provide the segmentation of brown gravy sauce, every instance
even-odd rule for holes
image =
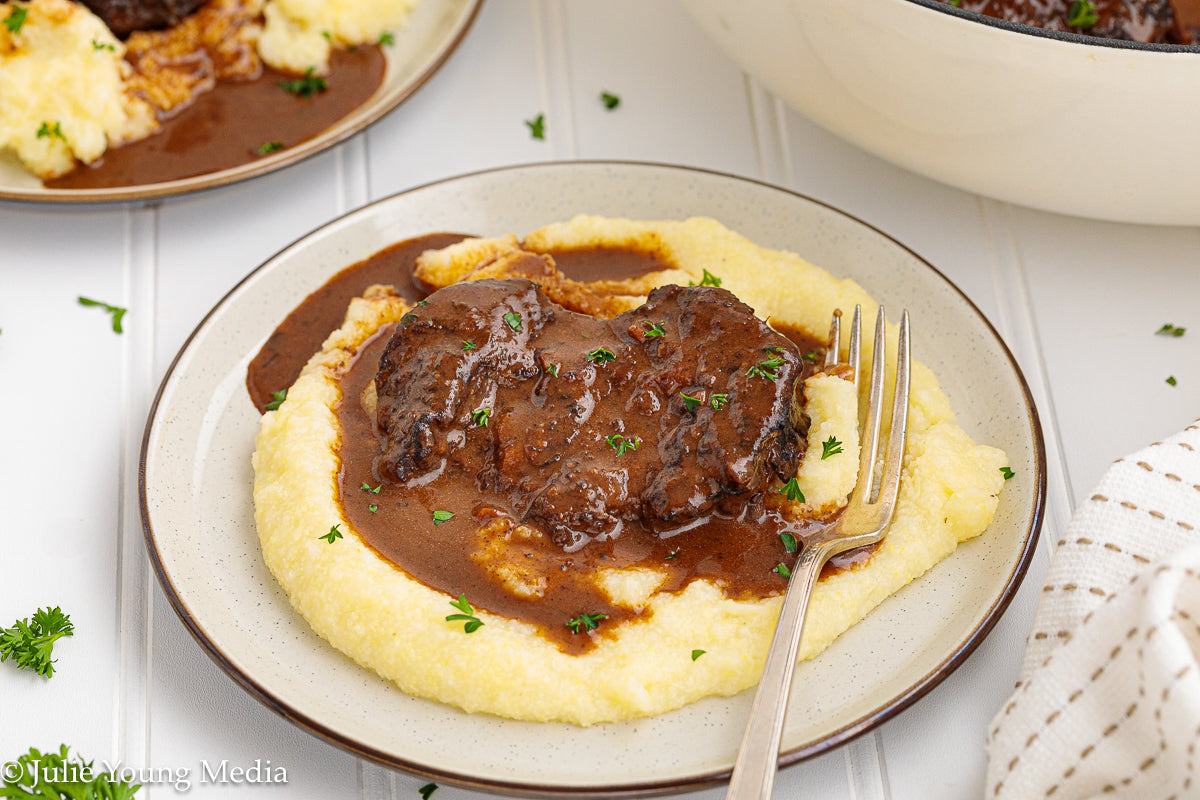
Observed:
[[[713,581],[730,597],[744,600],[781,594],[787,582],[775,569],[781,563],[791,568],[798,556],[786,552],[780,534],[789,532],[802,542],[820,533],[822,522],[787,520],[757,496],[741,508],[736,519],[713,514],[675,536],[661,537],[643,525],[627,524],[618,537],[591,543],[569,554],[546,539],[493,541],[491,546],[504,554],[504,561],[546,578],[543,596],[530,600],[512,594],[470,555],[480,550],[480,528],[491,520],[486,509],[496,498],[481,498],[473,475],[442,473],[419,487],[388,484],[375,468],[381,445],[374,417],[368,414],[359,399],[376,376],[379,360],[391,335],[390,325],[363,344],[341,382],[342,400],[335,411],[341,428],[339,498],[346,519],[370,547],[413,578],[453,596],[464,595],[473,607],[533,624],[565,653],[583,653],[623,622],[635,620],[645,611],[615,605],[590,580],[596,570],[642,566],[665,574],[659,591],[679,591],[699,577]],[[373,283],[392,283],[407,298],[414,301],[424,296],[410,278],[415,259],[424,250],[443,247],[465,237],[455,234],[434,234],[399,243],[342,271],[302,303],[276,330],[250,365],[246,386],[261,411],[278,387],[288,387],[328,333],[340,324],[347,302]],[[651,254],[613,249],[551,253],[567,277],[588,280],[634,277],[669,266]],[[874,547],[839,555],[827,565],[823,577],[867,563]],[[823,353],[824,344],[795,331],[782,330],[802,351]],[[583,614],[605,616],[594,630],[573,632],[567,623]],[[451,510],[455,516],[441,524],[434,522],[434,510]],[[447,603],[447,615],[457,611]]]
[[[296,77],[264,67],[261,77],[247,81],[219,81],[212,90],[199,95],[183,110],[161,121],[161,127],[150,137],[107,150],[102,158],[90,165],[81,165],[66,175],[43,182],[48,189],[89,189],[151,184],[193,177],[247,164],[266,156],[258,149],[268,143],[279,143],[286,149],[318,135],[369,99],[381,85],[386,63],[380,48],[374,45],[333,51],[327,89],[307,98],[287,91],[278,84]]]

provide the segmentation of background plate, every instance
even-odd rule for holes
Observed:
[[[761,183],[711,172],[652,164],[568,162],[506,168],[454,178],[392,196],[343,217],[288,247],[245,278],[213,309],[185,344],[165,378],[147,424],[141,459],[141,509],[148,547],[160,580],[180,617],[212,657],[240,684],[279,713],[345,749],[437,780],[516,794],[617,796],[662,793],[714,783],[727,777],[742,733],[752,694],[710,699],[656,718],[589,728],[502,720],[408,697],[331,648],[294,612],[261,559],[253,523],[250,456],[259,419],[244,389],[245,367],[280,319],[336,271],[396,241],[435,231],[518,235],[579,213],[654,219],[708,215],[765,246],[792,250],[839,276],[854,278],[889,307],[913,312],[913,355],[938,373],[964,428],[978,441],[1006,449],[1019,480],[1007,485],[991,528],[879,607],[815,660],[798,666],[781,761],[789,764],[833,747],[891,717],[937,684],[982,640],[1007,605],[1027,567],[1039,530],[1044,499],[1045,454],[1037,415],[1020,371],[994,329],[956,287],[926,262],[881,232],[817,201]]]
[[[395,45],[382,48],[388,63],[380,89],[363,104],[329,128],[312,138],[280,152],[240,166],[175,181],[102,189],[74,190],[44,188],[39,180],[24,170],[12,153],[0,154],[0,199],[64,202],[81,202],[138,199],[172,195],[216,187],[272,172],[321,152],[346,139],[369,125],[400,104],[429,79],[445,61],[467,32],[483,0],[422,0],[416,6],[407,26],[395,33]]]

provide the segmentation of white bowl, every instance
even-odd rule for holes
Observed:
[[[1200,102],[1200,47],[1135,44],[1053,32],[1002,22],[924,0],[682,0],[697,22],[749,73],[816,123],[870,152],[916,172],[965,190],[1027,206],[1079,216],[1138,223],[1200,225]]]

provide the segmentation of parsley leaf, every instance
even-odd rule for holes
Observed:
[[[445,621],[465,621],[464,632],[469,634],[483,626],[484,622],[474,615],[474,611],[470,604],[466,599],[464,594],[461,593],[457,601],[450,601],[451,605],[456,608],[462,613],[451,614],[445,617]]]
[[[587,354],[587,360],[597,364],[603,364],[607,362],[615,360],[615,354],[611,351],[605,348],[597,348]]]
[[[522,332],[522,321],[520,313],[510,311],[504,314],[503,318],[506,324],[515,332]]]
[[[104,310],[112,315],[112,328],[115,333],[123,333],[122,322],[123,316],[127,313],[127,309],[80,296],[78,299],[80,305],[91,307],[102,307]]]
[[[1166,377],[1166,383],[1172,386],[1177,386],[1177,381],[1174,375]]]
[[[259,146],[256,150],[257,154],[264,155],[283,149],[284,147],[283,142],[274,141],[270,142],[267,142]]]
[[[439,788],[437,783],[428,783],[418,789],[418,793],[422,798],[424,800],[429,800],[430,796]]]
[[[617,451],[617,457],[621,456],[627,450],[637,450],[641,443],[640,437],[636,436],[627,438],[620,434],[614,434],[609,436],[605,437],[607,442]]]
[[[389,31],[384,31],[380,36],[376,43],[380,46],[393,46],[395,42],[395,37],[393,32]]]
[[[644,321],[643,324],[647,329],[644,333],[644,337],[661,337],[665,335],[665,331],[661,322],[657,323],[652,323],[648,321]]]
[[[791,572],[789,568],[781,562],[774,567],[772,571],[784,578],[790,578]]]
[[[824,460],[832,456],[843,452],[842,443],[832,435],[822,443],[822,451],[821,460]]]
[[[577,617],[570,620],[565,625],[571,628],[573,634],[579,633],[581,628],[586,631],[597,629],[599,621],[606,619],[606,615],[602,613],[586,614],[588,613],[580,613]]]
[[[287,393],[287,389],[280,391],[272,392],[272,400],[265,405],[265,410],[277,410],[286,398]]]
[[[665,560],[670,560],[674,559],[678,556],[680,548],[676,547],[678,548],[673,549],[670,553],[665,556]]]
[[[485,407],[481,407],[471,412],[471,417],[473,424],[477,427],[487,427],[489,418],[491,413],[491,409]]]
[[[1067,23],[1070,27],[1079,28],[1089,28],[1095,25],[1099,18],[1095,5],[1088,0],[1074,0],[1069,7],[1068,14]]]
[[[27,17],[27,9],[14,5],[11,12],[4,21],[4,25],[11,34],[17,34],[21,29]]]
[[[706,651],[702,649],[693,649],[691,653],[691,660],[695,662],[698,658],[706,653]]]
[[[372,489],[368,483],[364,481],[361,485],[360,489],[371,493],[376,495],[380,493],[382,487],[382,483]]]
[[[343,533],[338,529],[341,523],[339,523],[332,526],[329,532],[316,538],[325,540],[327,543],[332,544],[337,540],[343,538]]]
[[[619,96],[616,95],[607,91],[602,91],[600,97],[602,103],[607,110],[613,110],[618,107],[621,101]]]
[[[747,369],[746,375],[753,377],[761,377],[765,379],[773,381],[778,378],[778,374],[777,370],[785,363],[783,358],[778,357],[761,361]]]
[[[49,137],[57,138],[65,142],[67,138],[61,129],[61,123],[56,121],[52,127],[48,121],[43,121],[36,134],[37,139]]]
[[[805,497],[801,489],[799,488],[797,478],[791,477],[782,488],[778,490],[780,494],[785,494],[787,500],[792,501],[797,501],[802,503],[806,502]]]
[[[1170,323],[1166,323],[1155,333],[1158,335],[1170,336],[1178,338],[1183,336],[1186,331],[1185,328],[1176,326]]]
[[[1015,474],[1011,468],[1006,466],[999,468],[999,470],[1003,477],[1005,481],[1010,480]]]
[[[697,285],[695,282],[689,281],[689,286],[695,286],[693,285],[720,287],[722,283],[722,280],[711,273],[706,269],[702,269],[702,279]]]
[[[453,512],[442,510],[435,510],[432,515],[434,524],[441,524],[449,520],[455,516]]]
[[[721,393],[719,394],[713,394],[710,399],[710,404],[714,410],[721,410],[728,401],[729,395],[725,393]]]
[[[545,370],[546,373],[555,377],[558,377],[559,373],[559,364],[557,363],[551,362],[546,365]]]
[[[799,546],[797,539],[793,534],[786,532],[781,532],[780,537],[786,552],[791,553],[797,553]]]
[[[536,117],[531,120],[526,120],[525,125],[529,128],[530,132],[531,138],[538,140],[545,140],[545,123],[544,114],[539,113]]]
[[[470,341],[464,340],[462,346],[462,351],[468,351],[477,348],[477,345]]]
[[[309,67],[302,78],[291,80],[280,81],[279,86],[288,92],[304,98],[310,98],[316,94],[328,90],[328,85],[325,79],[315,74],[315,67]]]
[[[94,52],[103,50],[111,52],[115,52],[116,48],[114,44],[107,42],[102,42],[96,39],[92,39],[92,44]]]
[[[1,780],[0,796],[20,800],[132,800],[140,786],[118,778],[110,771],[100,772],[93,768],[93,762],[70,758],[68,745],[62,744],[58,754],[50,752],[43,753],[32,747],[29,752],[6,764]]]
[[[702,403],[701,399],[688,395],[680,390],[679,395],[683,400],[688,411],[694,411]]]
[[[31,669],[45,678],[52,678],[55,661],[51,658],[54,642],[64,636],[73,636],[74,629],[68,615],[62,612],[60,607],[48,608],[36,610],[32,618],[15,621],[13,627],[0,630],[0,663],[12,658],[18,668]]]

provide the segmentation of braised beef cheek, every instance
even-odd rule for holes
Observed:
[[[498,503],[515,518],[543,529],[565,551],[618,535],[625,523],[641,521],[661,534],[674,532],[712,513],[737,507],[772,478],[794,476],[805,446],[807,420],[793,399],[793,386],[805,375],[805,363],[792,343],[768,327],[729,291],[707,286],[665,286],[650,293],[646,304],[608,320],[577,314],[555,304],[532,281],[514,279],[461,282],[434,293],[401,320],[383,354],[376,380],[378,428],[384,440],[377,466],[380,475],[397,483],[420,484],[449,470],[473,475],[482,499]]]
[[[82,0],[83,4],[100,17],[114,34],[123,39],[135,31],[165,28],[175,25],[203,5],[204,0]]]

